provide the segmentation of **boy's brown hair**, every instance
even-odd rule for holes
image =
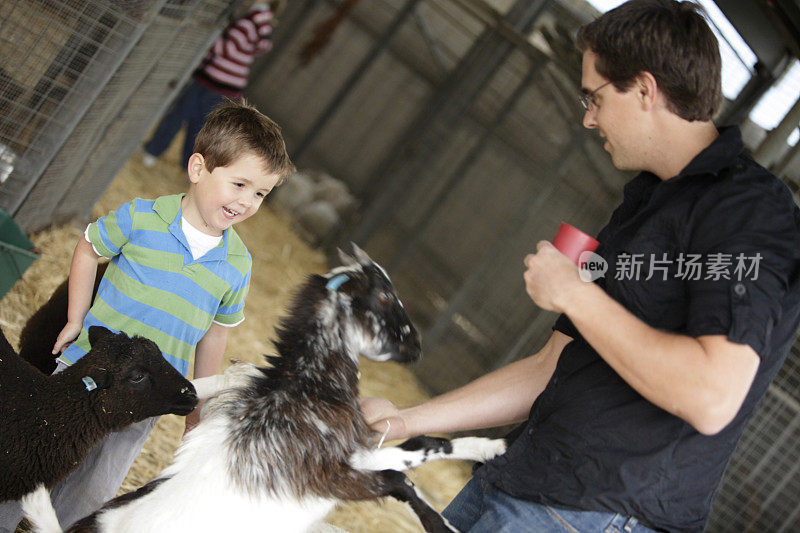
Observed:
[[[721,62],[717,40],[703,16],[703,9],[694,3],[669,0],[630,0],[581,28],[577,36],[577,44],[582,52],[591,51],[597,56],[595,66],[598,73],[612,82],[619,91],[626,91],[631,88],[637,75],[643,72],[651,72],[666,98],[669,110],[686,120],[710,121],[721,105]]]
[[[237,158],[246,153],[255,155],[264,161],[266,171],[280,176],[278,184],[282,183],[295,169],[286,150],[285,143],[278,125],[242,98],[237,100],[226,99],[207,115],[205,123],[195,139],[194,152],[202,154],[205,160],[206,169],[210,172],[219,166],[226,166],[234,162]]]

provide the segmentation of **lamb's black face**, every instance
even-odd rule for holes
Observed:
[[[129,403],[121,408],[127,408],[133,418],[138,420],[169,413],[183,415],[190,413],[198,402],[194,386],[167,362],[156,344],[151,340],[141,337],[129,337],[123,333],[115,334],[103,328],[92,327],[89,332],[92,349],[85,357],[97,358],[98,363],[107,362],[104,372],[95,365],[96,380],[101,388],[109,389],[115,397],[109,405],[119,406],[119,397],[126,395]]]
[[[347,256],[343,256],[346,266],[335,270],[327,276],[332,280],[337,276],[347,276],[347,281],[342,283],[341,292],[349,298],[351,314],[348,323],[343,325],[346,335],[354,349],[362,356],[378,361],[414,362],[421,358],[420,336],[407,314],[386,272],[356,247],[357,262]]]

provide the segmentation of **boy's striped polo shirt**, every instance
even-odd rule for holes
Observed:
[[[60,358],[67,364],[72,364],[89,350],[88,328],[93,325],[102,325],[112,330],[146,337],[156,341],[166,359],[185,376],[197,344],[213,322],[228,326],[236,325],[244,319],[243,307],[249,287],[252,259],[243,242],[232,228],[225,231],[220,244],[198,259],[194,260],[181,227],[181,201],[184,195],[180,194],[151,200],[135,199],[88,226],[87,234],[96,251],[111,260],[77,340],[64,351]]]

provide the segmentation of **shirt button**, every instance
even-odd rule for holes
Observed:
[[[743,283],[738,283],[734,285],[734,291],[736,295],[740,296],[744,296],[746,293],[746,288]]]

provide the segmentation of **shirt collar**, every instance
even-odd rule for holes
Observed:
[[[710,174],[717,175],[723,170],[730,167],[732,162],[745,150],[739,126],[729,126],[719,129],[719,135],[713,142],[696,156],[676,177],[689,176],[694,176],[702,174]]]
[[[625,196],[641,201],[653,202],[687,186],[699,178],[718,178],[724,170],[728,169],[745,148],[742,139],[740,130],[738,126],[719,127],[719,134],[715,140],[698,154],[678,175],[666,180],[662,180],[650,172],[644,171],[626,185],[624,192]]]
[[[182,211],[181,208],[181,202],[185,195],[184,193],[159,197],[154,203],[153,208],[154,210],[168,226],[170,232],[185,248],[191,258],[191,248],[186,238],[181,226]],[[226,260],[228,256],[228,230],[224,230],[222,235],[222,239],[219,245],[209,251],[201,257],[195,261],[201,262],[219,260]],[[195,262],[193,259],[189,262]]]
[[[153,205],[154,210],[162,219],[165,223],[169,224],[174,221],[176,217],[181,211],[181,203],[186,193],[164,196],[163,196],[156,199]]]

